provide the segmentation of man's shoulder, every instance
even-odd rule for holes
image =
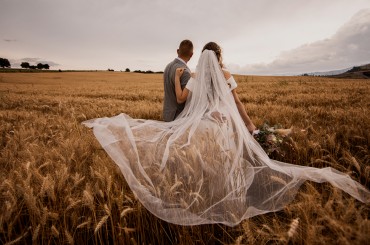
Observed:
[[[166,74],[170,72],[171,73],[176,72],[174,71],[178,68],[187,68],[187,66],[180,61],[176,59],[174,60],[167,65],[164,71],[165,74],[166,72]]]
[[[167,72],[173,68],[177,62],[176,63],[176,59],[174,60],[167,64],[167,65],[164,72],[166,73]]]
[[[179,60],[175,58],[172,62],[167,65],[168,66],[170,66],[178,68],[182,67],[186,67],[188,66]]]
[[[173,60],[169,63],[168,63],[167,67],[174,66],[174,65],[178,65],[179,61],[176,59]]]

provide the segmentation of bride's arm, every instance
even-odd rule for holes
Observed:
[[[180,78],[184,72],[185,69],[183,68],[178,68],[176,69],[175,80],[175,86],[176,98],[178,103],[182,103],[186,101],[189,91],[187,88],[185,88],[182,90],[180,82]]]
[[[246,126],[251,134],[254,130],[258,129],[256,127],[251,120],[248,115],[243,104],[240,100],[238,95],[235,88],[234,90],[233,88],[232,92],[234,99],[240,115]],[[228,80],[231,76],[230,72],[223,70],[226,80]]]
[[[251,134],[254,130],[258,129],[256,127],[251,120],[248,115],[243,104],[240,100],[237,94],[236,89],[235,89],[231,91],[233,92],[232,93],[237,107],[240,115],[242,118],[246,126]]]

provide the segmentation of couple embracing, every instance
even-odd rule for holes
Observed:
[[[318,182],[328,182],[366,204],[370,202],[370,192],[359,183],[351,179],[348,175],[329,167],[320,169],[281,162],[269,158],[251,134],[255,129],[236,93],[237,84],[229,72],[223,69],[220,46],[212,42],[205,45],[201,54],[194,74],[192,74],[186,64],[193,55],[193,44],[186,39],[180,45],[177,58],[166,67],[164,74],[165,95],[163,121],[135,119],[124,113],[113,117],[97,118],[82,122],[88,127],[92,128],[97,139],[116,165],[117,164],[131,189],[143,206],[156,216],[168,222],[183,225],[193,225],[219,223],[234,227],[243,220],[257,215],[280,210],[292,201],[302,183],[307,180]]]
[[[193,57],[193,43],[189,40],[183,40],[180,44],[177,50],[178,57],[170,63],[167,66],[164,71],[164,93],[163,120],[167,122],[172,121],[183,111],[187,97],[189,92],[191,92],[194,86],[193,84],[196,79],[195,74],[191,72],[186,63]],[[226,82],[229,87],[239,112],[245,124],[250,132],[252,133],[256,128],[245,111],[244,105],[240,101],[236,91],[237,84],[234,79],[228,71],[224,69],[224,65],[222,63],[222,51],[220,46],[214,42],[209,42],[203,47],[202,52],[206,51],[213,51],[223,72]],[[179,83],[175,81],[176,79],[180,82]]]

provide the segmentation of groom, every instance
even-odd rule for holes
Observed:
[[[187,67],[187,63],[191,58],[193,54],[193,43],[189,40],[183,40],[180,44],[177,50],[178,57],[177,57],[170,63],[166,67],[164,71],[164,95],[163,116],[163,120],[167,122],[172,121],[181,113],[185,106],[185,102],[181,104],[177,103],[176,95],[175,90],[175,73],[177,68],[186,68],[180,79],[180,82],[182,89],[185,87],[191,76],[191,70]]]

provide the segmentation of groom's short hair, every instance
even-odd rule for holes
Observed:
[[[189,40],[184,40],[180,43],[179,48],[177,51],[179,56],[185,56],[187,57],[192,55],[193,51],[193,43]]]

